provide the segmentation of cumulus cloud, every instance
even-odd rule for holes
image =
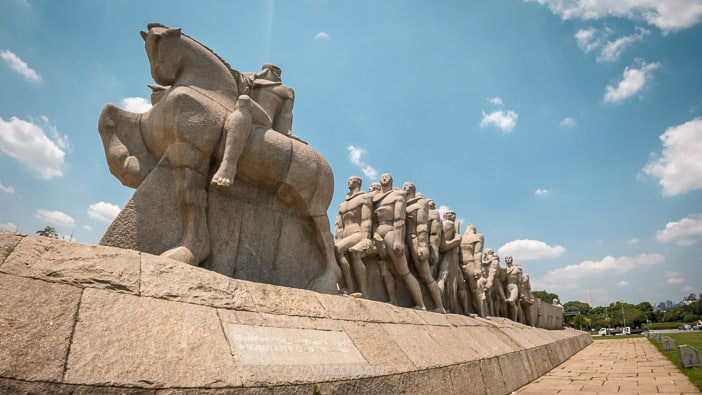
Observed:
[[[674,272],[670,271],[664,273],[664,283],[667,285],[681,284],[685,281],[684,279],[679,272]]]
[[[695,26],[702,18],[702,0],[668,0],[664,1],[656,0],[591,0],[587,1],[575,0],[530,0],[546,6],[555,14],[561,16],[563,20],[573,19],[594,20],[613,16],[638,21],[642,20],[658,28],[665,34]]]
[[[75,225],[75,220],[68,215],[60,211],[53,211],[38,209],[35,215],[36,218],[49,223],[61,226],[71,227]]]
[[[0,151],[15,159],[30,169],[42,179],[48,179],[63,175],[65,150],[68,144],[66,138],[59,136],[53,127],[47,125],[43,128],[37,124],[12,117],[7,122],[0,116]],[[52,139],[47,136],[44,128],[54,135]],[[48,123],[48,118],[42,117],[43,122]]]
[[[566,117],[559,124],[561,128],[570,129],[570,128],[574,128],[576,125],[576,121],[574,118],[570,117]]]
[[[618,60],[625,49],[631,46],[635,43],[643,40],[644,36],[651,32],[645,29],[637,27],[636,29],[636,33],[628,36],[624,36],[612,41],[608,41],[602,49],[601,53],[597,56],[596,61],[599,62],[612,62]]]
[[[41,81],[41,76],[25,62],[12,52],[8,50],[0,51],[0,57],[5,63],[9,67],[30,82],[37,83]]]
[[[535,240],[521,239],[519,240],[514,240],[507,243],[498,249],[498,254],[501,256],[512,255],[517,260],[522,261],[539,260],[537,259],[559,257],[566,251],[564,247],[560,246],[551,246],[541,241]]]
[[[19,227],[15,224],[10,222],[8,223],[0,223],[0,230],[8,231],[12,232],[16,232],[18,228]]]
[[[639,239],[635,238],[633,238],[627,241],[627,243],[631,245],[637,244],[639,241]]]
[[[669,128],[659,137],[662,142],[663,148],[661,155],[653,155],[643,169],[644,173],[657,177],[662,188],[663,196],[676,196],[694,190],[702,188],[702,139],[702,118],[697,118],[691,121]]]
[[[628,281],[622,280],[616,283],[617,288],[618,287],[630,287],[631,285]]]
[[[377,179],[378,175],[377,170],[363,161],[362,157],[366,152],[366,150],[352,145],[348,145],[347,150],[349,153],[348,157],[351,162],[360,169],[367,178],[373,180]]]
[[[144,113],[151,109],[152,106],[150,101],[144,98],[140,97],[129,97],[122,99],[120,103],[122,108],[127,111],[138,113]]]
[[[88,214],[90,218],[107,223],[111,223],[121,210],[119,206],[101,201],[90,205],[88,209]]]
[[[539,188],[535,190],[534,193],[537,196],[548,196],[551,192],[551,190],[549,189],[545,189]]]
[[[491,103],[499,106],[503,106],[504,104],[504,103],[500,97],[494,97],[492,98],[487,98],[487,101]]]
[[[586,29],[583,29],[576,32],[575,36],[577,44],[585,53],[588,53],[600,46],[602,43],[602,39],[598,32],[597,28],[590,28]]]
[[[329,41],[331,38],[328,33],[322,32],[320,32],[315,35],[315,41]]]
[[[518,117],[518,115],[516,112],[509,110],[507,111],[499,110],[489,113],[482,112],[482,118],[480,123],[480,127],[494,126],[500,129],[505,132],[510,132],[515,128]]]
[[[1,183],[3,182],[0,182],[0,191],[6,192],[7,193],[12,194],[15,192],[15,188],[11,186],[6,186]]]
[[[684,246],[695,244],[702,235],[702,214],[693,214],[685,218],[683,218],[678,221],[672,221],[667,223],[664,229],[657,231],[655,236],[657,240],[663,243],[668,243],[673,242],[677,245]]]
[[[653,70],[660,68],[660,63],[651,63],[647,64],[642,60],[636,60],[640,68],[632,67],[626,67],[623,73],[622,80],[615,86],[607,85],[604,97],[604,102],[619,102],[632,96],[640,92],[651,79]]]
[[[570,265],[550,271],[545,275],[544,280],[548,282],[559,282],[577,280],[586,277],[602,275],[610,275],[626,273],[642,266],[648,266],[660,264],[665,261],[665,256],[654,253],[652,254],[643,254],[633,257],[629,257],[625,256],[617,258],[611,256],[607,256],[599,261],[584,261],[578,264]]]

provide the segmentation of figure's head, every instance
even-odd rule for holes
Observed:
[[[504,259],[505,259],[505,263],[508,265],[512,265],[513,261],[513,257],[510,255],[506,255]]]
[[[347,185],[349,189],[353,189],[360,188],[362,184],[362,180],[360,176],[350,176],[347,182]]]
[[[402,189],[404,190],[408,197],[412,197],[415,195],[416,191],[416,185],[411,182],[405,182],[403,185]]]
[[[172,85],[176,79],[180,66],[183,48],[176,46],[180,44],[181,28],[170,28],[158,23],[151,23],[147,26],[148,32],[141,31],[140,33],[145,42],[145,47],[150,64],[152,77],[156,83],[165,86]]]
[[[281,81],[281,76],[282,70],[276,64],[267,63],[262,66],[261,71],[255,74],[255,77],[265,79],[272,81],[279,82]]]
[[[489,248],[488,247],[485,251],[485,255],[492,256],[490,255],[494,255],[494,253],[493,249]]]
[[[370,184],[369,189],[369,193],[376,193],[381,191],[381,184],[378,182],[374,182]]]
[[[392,187],[393,181],[393,180],[392,176],[388,173],[385,173],[381,175],[380,179],[380,183],[382,187]]]
[[[444,220],[450,221],[454,222],[456,218],[456,214],[455,211],[449,210],[444,213]]]
[[[476,227],[472,224],[468,224],[466,227],[466,234],[476,234]]]
[[[434,200],[433,199],[429,199],[427,203],[430,210],[435,210],[436,208],[436,204]]]

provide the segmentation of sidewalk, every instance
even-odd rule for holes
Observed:
[[[668,360],[644,337],[615,340],[597,340],[551,371],[516,391],[518,395],[535,394],[541,395],[558,394],[609,394],[616,393],[639,394],[700,394],[696,387]]]

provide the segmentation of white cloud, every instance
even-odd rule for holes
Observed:
[[[0,230],[8,231],[12,232],[16,232],[18,228],[18,226],[13,223],[9,222],[11,223],[0,223]]]
[[[617,288],[618,287],[630,287],[631,285],[628,281],[622,280],[616,283]]]
[[[633,257],[626,256],[617,258],[608,256],[599,261],[584,261],[575,265],[570,265],[547,272],[544,279],[548,282],[561,282],[581,279],[581,278],[599,275],[610,275],[625,273],[633,270],[641,266],[647,266],[659,264],[665,261],[665,257],[659,254],[643,254]]]
[[[535,190],[534,193],[537,196],[548,196],[551,192],[551,190],[549,189],[545,189],[539,188]]]
[[[591,20],[614,16],[629,19],[636,21],[643,20],[649,24],[657,27],[665,34],[671,32],[688,28],[698,23],[702,17],[702,1],[698,0],[589,0],[534,0],[540,4],[548,6],[553,13],[561,16],[563,20],[575,19]]]
[[[644,173],[657,177],[662,188],[663,196],[674,196],[702,188],[702,139],[702,118],[697,118],[682,124],[669,128],[659,137],[663,146],[662,156],[653,155],[649,161],[643,169]]]
[[[670,285],[676,284],[680,284],[684,283],[684,279],[679,272],[665,272],[664,274],[665,284]]]
[[[363,161],[362,156],[367,152],[363,149],[352,145],[348,145],[347,149],[349,153],[348,157],[350,161],[360,169],[367,178],[373,180],[377,179],[378,175],[377,170]]]
[[[89,232],[92,232],[93,230],[93,228],[89,225],[85,224],[84,226],[83,224],[83,229],[84,229]]]
[[[561,246],[551,246],[541,241],[535,240],[521,239],[508,242],[498,249],[498,254],[501,256],[512,255],[517,260],[522,261],[539,260],[537,259],[559,257],[565,252],[565,248]]]
[[[688,293],[696,293],[696,289],[694,287],[688,286],[684,286],[683,288],[683,292]]]
[[[322,32],[320,32],[315,35],[315,41],[329,41],[331,38],[328,33]]]
[[[88,214],[90,218],[104,222],[111,223],[121,210],[119,206],[101,201],[97,203],[91,204],[88,209]]]
[[[144,113],[150,110],[152,106],[150,101],[144,98],[140,97],[129,97],[122,99],[120,103],[122,108],[127,111],[138,113]]]
[[[74,226],[75,222],[73,218],[66,214],[60,211],[54,211],[44,210],[38,209],[35,217],[43,221],[56,225],[70,227]]]
[[[577,124],[575,119],[571,117],[566,117],[559,124],[561,128],[566,128],[571,129],[569,128],[574,128],[576,125]]]
[[[7,186],[3,185],[0,181],[0,191],[6,192],[7,193],[12,194],[15,192],[15,188],[11,186]]]
[[[590,28],[579,30],[575,35],[576,41],[578,46],[586,53],[588,53],[600,46],[602,43],[602,38],[597,34],[598,30],[595,28]]]
[[[8,67],[17,72],[30,82],[37,83],[41,81],[41,76],[25,62],[12,52],[8,50],[3,50],[5,51],[0,51],[0,58],[6,63]]]
[[[683,246],[691,245],[696,243],[698,238],[702,236],[702,214],[694,214],[676,221],[668,222],[663,230],[658,230],[656,233],[656,239],[663,243],[675,242],[676,245]]]
[[[639,239],[635,238],[633,238],[627,241],[627,243],[631,245],[633,245],[639,243]]]
[[[48,179],[63,175],[64,158],[65,154],[64,150],[67,146],[66,137],[59,137],[54,128],[50,126],[45,126],[54,136],[53,140],[48,138],[43,128],[31,122],[21,120],[13,116],[8,123],[0,116],[0,151],[17,160],[32,170],[42,179]],[[44,122],[49,121],[45,117],[41,117]]]
[[[628,36],[624,36],[612,41],[608,41],[596,59],[597,62],[612,62],[618,60],[625,49],[637,42],[643,40],[644,36],[651,32],[645,29],[637,27],[637,33]]]
[[[487,101],[491,103],[499,106],[503,106],[504,104],[504,103],[500,97],[494,97],[492,98],[488,98]]]
[[[626,67],[624,71],[622,80],[614,87],[610,85],[606,87],[604,102],[618,102],[628,98],[640,92],[651,78],[652,71],[660,68],[660,63],[653,63],[647,64],[641,60],[637,60],[641,68],[630,67]]]
[[[515,112],[510,110],[506,111],[499,110],[488,114],[482,111],[482,118],[480,123],[480,127],[484,127],[492,125],[500,129],[505,132],[510,132],[515,128],[518,117],[518,114]]]

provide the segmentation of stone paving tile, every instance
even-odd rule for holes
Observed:
[[[701,394],[695,386],[645,338],[629,338],[629,339],[597,341],[579,352],[559,366],[525,386],[513,392],[520,395],[531,394],[565,395],[570,394],[678,394]]]

